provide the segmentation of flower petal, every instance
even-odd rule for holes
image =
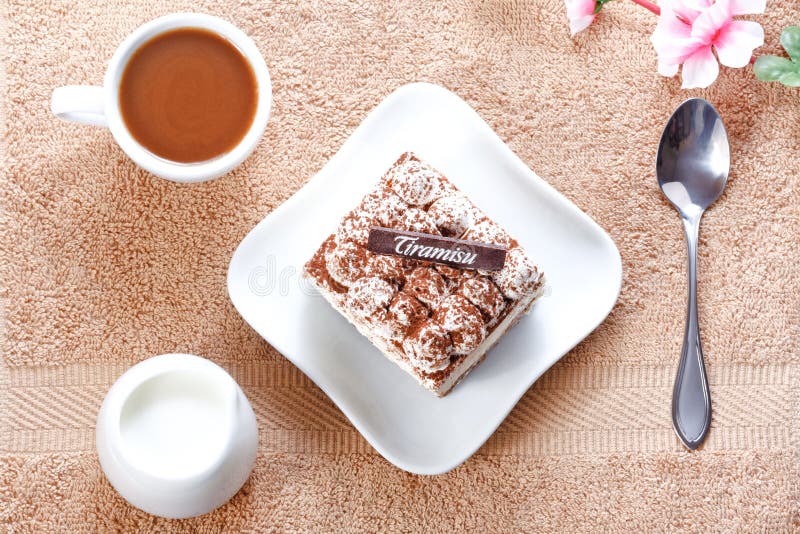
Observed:
[[[710,45],[699,49],[683,63],[682,78],[682,88],[686,89],[695,88],[705,88],[711,85],[717,78],[719,71],[719,66],[716,59],[713,54]]]
[[[664,41],[657,46],[653,45],[656,49],[658,60],[665,63],[682,63],[696,52],[700,48],[706,46],[694,38],[682,39],[677,38],[670,41]]]
[[[595,15],[588,15],[579,18],[571,19],[570,22],[570,30],[572,36],[585,29],[592,23],[595,18]]]
[[[766,6],[766,0],[730,0],[732,15],[761,14],[765,12]]]
[[[709,4],[709,0],[660,0],[659,3],[662,13],[666,9],[668,9],[680,18],[690,23],[694,21],[703,10],[707,8]]]
[[[570,29],[572,36],[583,30],[591,24],[596,16],[594,12],[596,4],[595,0],[565,0],[565,4],[568,18],[570,23]]]
[[[733,21],[725,27],[714,41],[714,43],[720,63],[728,67],[739,68],[746,66],[749,62],[754,49],[764,44],[764,31],[760,24],[750,21]]]
[[[691,34],[691,26],[682,20],[668,7],[663,7],[656,28],[654,31],[653,38],[663,38],[666,40],[671,40],[675,38],[688,38]]]
[[[671,77],[675,76],[677,74],[679,67],[679,63],[667,63],[660,61],[658,63],[658,71],[662,76]]]
[[[596,6],[595,0],[565,0],[565,4],[568,18],[571,20],[581,18],[593,14]]]
[[[713,4],[715,0],[682,0],[687,9],[690,9],[698,12],[701,12],[709,7]]]
[[[732,18],[731,6],[729,0],[717,0],[715,3],[705,10],[696,18],[692,24],[691,36],[700,40],[705,44],[710,44],[718,32],[731,22]]]

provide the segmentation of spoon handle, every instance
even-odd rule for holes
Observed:
[[[679,437],[688,448],[694,450],[703,442],[710,426],[711,416],[711,407],[710,394],[701,346],[697,312],[697,246],[700,218],[699,213],[697,216],[683,219],[687,242],[688,258],[688,302],[685,334],[679,366],[674,387],[672,403],[672,415],[674,427]]]

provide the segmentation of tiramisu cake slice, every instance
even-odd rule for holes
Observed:
[[[544,277],[517,242],[482,212],[444,176],[411,153],[402,155],[361,203],[344,217],[336,231],[326,239],[305,267],[305,273],[322,295],[386,356],[415,378],[420,384],[440,396],[444,395],[481,361],[501,336],[528,312],[544,288]]]

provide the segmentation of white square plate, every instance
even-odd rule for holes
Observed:
[[[378,452],[398,467],[419,474],[444,473],[465,461],[487,440],[534,381],[600,324],[611,310],[620,292],[622,270],[619,252],[610,237],[596,223],[524,165],[477,114],[459,97],[439,86],[421,83],[404,86],[387,97],[361,124],[333,158],[309,183],[257,225],[240,244],[229,265],[228,290],[235,307],[255,330],[313,380],[330,397]],[[338,224],[341,217],[353,208],[403,152],[412,151],[444,174],[523,245],[545,273],[549,288],[531,312],[499,342],[482,363],[445,398],[437,398],[388,360],[300,278],[303,265]]]

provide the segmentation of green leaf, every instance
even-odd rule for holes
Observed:
[[[595,8],[593,12],[594,14],[598,14],[604,6],[607,3],[612,0],[595,0]]]
[[[796,26],[790,26],[783,30],[780,37],[780,42],[791,58],[795,61],[800,61],[800,27]]]
[[[779,79],[780,83],[790,87],[800,87],[800,67],[797,71],[793,72],[789,72],[785,74]]]
[[[795,72],[797,65],[788,59],[780,57],[767,55],[758,57],[754,65],[754,70],[758,79],[762,81],[779,81],[785,75]]]

